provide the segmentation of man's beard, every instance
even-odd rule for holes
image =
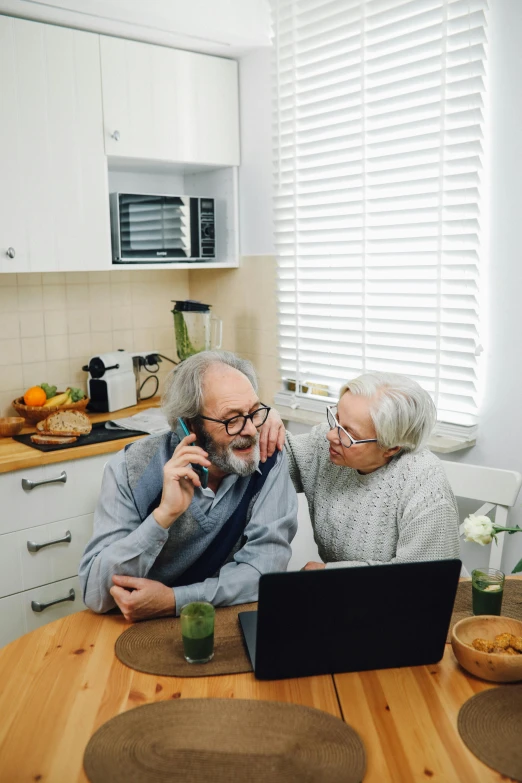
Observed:
[[[207,452],[209,461],[225,474],[236,474],[240,476],[249,476],[257,469],[260,458],[259,435],[251,436],[239,435],[226,445],[216,443],[197,421],[193,424],[197,439],[197,444]],[[234,453],[233,448],[245,448],[253,446],[252,452],[246,458],[241,458]]]

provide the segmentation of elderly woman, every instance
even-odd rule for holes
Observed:
[[[388,373],[366,373],[342,387],[339,403],[327,409],[328,424],[315,426],[309,434],[295,436],[288,432],[286,441],[291,476],[297,491],[306,493],[316,543],[323,563],[307,563],[306,570],[345,566],[357,566],[459,557],[459,518],[455,500],[440,460],[423,446],[436,422],[436,410],[430,396],[414,381],[405,376]]]

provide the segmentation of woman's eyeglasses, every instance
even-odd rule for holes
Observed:
[[[358,440],[354,438],[340,425],[334,412],[337,406],[327,406],[327,420],[331,430],[332,429],[336,428],[338,432],[338,437],[342,446],[347,449],[354,445],[374,442],[378,442],[378,438],[366,439],[362,439]]]

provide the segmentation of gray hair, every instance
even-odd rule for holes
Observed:
[[[341,396],[348,391],[356,395],[362,395],[369,398],[375,398],[369,411],[376,431],[379,444],[385,448],[399,447],[405,451],[415,452],[426,442],[436,423],[436,407],[430,395],[415,381],[406,376],[400,374],[380,372],[370,372],[362,375],[344,385],[340,391]]]
[[[203,385],[205,373],[212,365],[222,364],[237,370],[245,375],[257,393],[258,386],[256,372],[251,362],[241,358],[229,351],[203,351],[188,358],[178,365],[169,375],[166,380],[162,401],[162,407],[171,428],[174,427],[178,418],[190,420],[194,419],[200,414],[203,407]]]

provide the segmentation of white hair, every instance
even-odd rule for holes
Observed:
[[[188,358],[179,364],[169,375],[166,380],[162,401],[162,407],[171,428],[174,428],[177,418],[193,420],[201,413],[203,406],[203,388],[204,376],[210,367],[217,364],[223,364],[237,370],[245,375],[256,392],[258,387],[255,369],[250,361],[243,359],[228,351],[203,351]]]
[[[380,372],[369,372],[343,385],[340,392],[341,397],[348,391],[355,395],[362,395],[372,399],[370,414],[375,428],[378,441],[381,446],[388,449],[399,446],[404,451],[416,451],[426,442],[436,423],[436,407],[430,395],[415,381],[406,376],[400,374]]]

